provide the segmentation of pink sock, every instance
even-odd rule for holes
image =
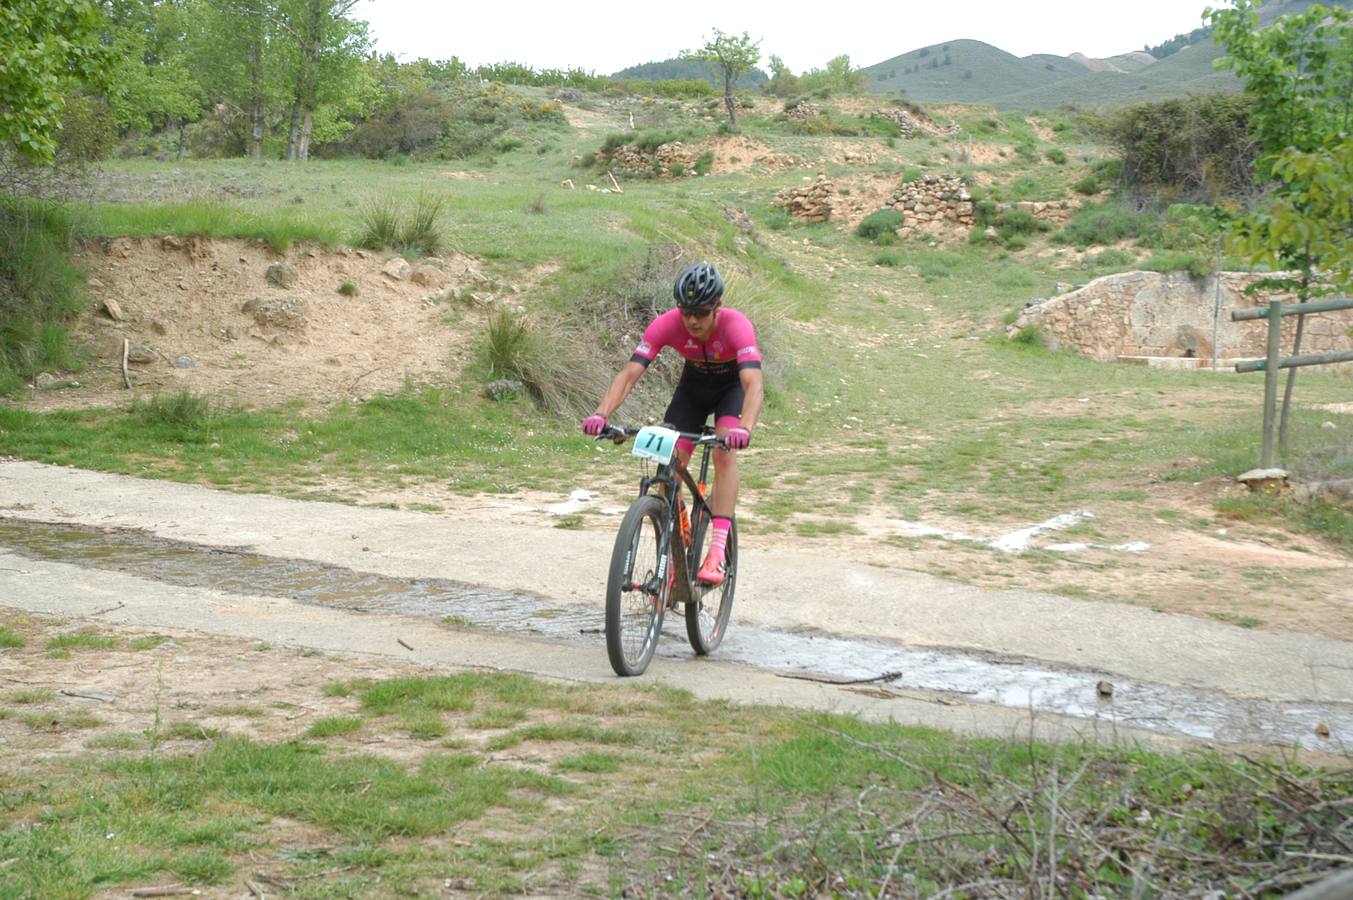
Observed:
[[[724,517],[712,517],[712,533],[708,557],[721,561],[724,559],[727,540],[731,524],[731,519]]]

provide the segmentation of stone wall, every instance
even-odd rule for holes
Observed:
[[[902,213],[905,222],[898,235],[906,238],[914,229],[923,230],[934,224],[945,224],[971,227],[975,221],[975,209],[971,196],[958,175],[928,175],[902,184],[886,204]]]
[[[791,216],[802,221],[826,221],[831,218],[834,207],[834,190],[832,182],[826,178],[825,173],[819,173],[815,181],[805,186],[783,190],[774,197],[773,203],[786,209]]]
[[[669,177],[673,176],[673,167],[678,165],[684,175],[691,175],[698,155],[696,148],[677,141],[658,146],[652,153],[632,144],[627,144],[614,148],[605,158],[610,167],[618,173],[631,175]]]
[[[1101,361],[1134,361],[1145,357],[1196,359],[1199,366],[1210,365],[1215,354],[1219,365],[1229,365],[1231,360],[1262,357],[1266,354],[1267,321],[1231,322],[1230,310],[1264,305],[1272,298],[1294,303],[1290,295],[1243,295],[1244,288],[1258,279],[1258,275],[1228,272],[1198,280],[1185,273],[1129,272],[1102,277],[1081,288],[1056,297],[1032,301],[1007,331],[1011,337],[1030,324],[1041,328],[1053,349],[1069,348]],[[1301,353],[1353,349],[1353,310],[1307,316]],[[1283,348],[1289,354],[1296,325],[1296,317],[1284,317]]]

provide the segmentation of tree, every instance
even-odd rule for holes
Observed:
[[[761,57],[759,42],[753,42],[746,31],[739,37],[728,35],[715,28],[714,38],[698,49],[681,53],[682,58],[704,60],[715,64],[721,69],[724,83],[724,98],[731,125],[737,128],[736,103],[733,93],[734,86],[740,74],[756,66]]]
[[[185,0],[113,0],[110,6],[108,41],[112,57],[110,77],[109,102],[115,124],[120,128],[152,128],[165,127],[178,132],[178,155],[181,160],[185,153],[184,127],[200,116],[202,109],[202,89],[189,57],[187,39],[188,20]]]
[[[1208,11],[1216,41],[1227,50],[1216,65],[1236,71],[1255,104],[1249,120],[1262,154],[1255,164],[1255,180],[1272,186],[1269,199],[1231,224],[1233,246],[1255,263],[1272,266],[1280,272],[1260,284],[1294,292],[1300,303],[1324,294],[1353,291],[1353,192],[1348,185],[1353,169],[1353,16],[1347,8],[1315,5],[1261,29],[1254,0],[1233,0],[1233,8]],[[1279,441],[1284,445],[1296,367],[1288,370]],[[1305,316],[1299,316],[1292,354],[1299,353]]]
[[[279,108],[286,93],[283,81],[284,52],[271,11],[270,0],[193,0],[190,8],[189,49],[193,68],[211,105],[223,104],[244,114],[248,122],[248,132],[240,138],[252,159],[261,160],[269,108]]]
[[[287,159],[307,159],[315,112],[320,104],[341,99],[348,79],[354,76],[370,43],[365,23],[346,18],[359,0],[279,0],[276,18],[278,26],[293,42],[292,89],[292,108]]]
[[[771,55],[768,60],[771,73],[771,80],[764,86],[764,90],[774,96],[781,97],[789,97],[799,92],[799,80],[778,55]]]
[[[813,69],[803,75],[800,82],[804,90],[809,91],[824,90],[847,93],[862,90],[867,82],[867,78],[862,71],[852,68],[849,56],[843,53],[829,60],[824,69]]]
[[[96,0],[6,0],[0,7],[0,150],[12,146],[20,157],[33,162],[51,162],[56,152],[56,136],[65,102],[63,81],[102,82],[107,56],[101,44],[102,9]]]

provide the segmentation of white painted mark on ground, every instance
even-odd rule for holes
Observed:
[[[980,537],[957,531],[951,531],[917,522],[898,520],[889,521],[901,535],[913,537],[940,537],[951,540],[984,544],[999,551],[1011,553],[1021,553],[1028,549],[1034,538],[1047,532],[1065,529],[1081,521],[1094,518],[1093,512],[1079,510],[1059,515],[1040,523],[992,538]],[[1147,551],[1151,545],[1141,542],[1134,542],[1108,545],[1077,542],[1066,542],[1044,545],[1043,549],[1056,552],[1071,553],[1094,549],[1136,553]]]

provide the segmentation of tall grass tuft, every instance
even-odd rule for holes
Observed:
[[[195,430],[206,426],[212,418],[211,404],[207,397],[195,394],[186,388],[176,393],[158,394],[147,400],[136,400],[133,405],[133,413],[148,426],[163,426],[176,429]]]
[[[588,359],[587,338],[559,319],[544,317],[533,319],[501,309],[489,322],[485,347],[489,373],[492,378],[512,378],[520,381],[530,396],[545,411],[559,415],[573,415],[594,406],[604,390],[609,376],[594,359]]]
[[[360,211],[361,231],[357,240],[359,246],[378,250],[391,248],[405,254],[436,255],[446,247],[446,236],[440,221],[445,205],[445,198],[441,195],[421,193],[415,201],[411,209],[406,209],[403,204],[389,195],[382,195],[368,202]]]
[[[73,237],[73,224],[65,212],[56,206],[11,200],[0,201],[0,394],[16,388],[25,377],[45,368],[70,369],[77,366],[66,341],[65,322],[83,306],[84,298],[79,269],[70,260],[69,251]]]

